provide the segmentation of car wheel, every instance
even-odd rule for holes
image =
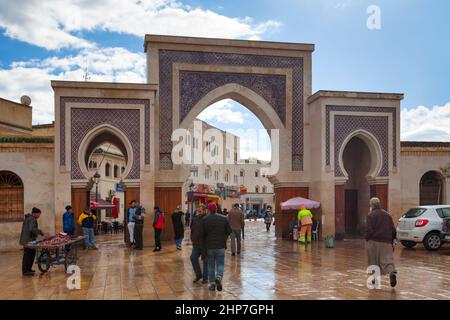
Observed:
[[[413,241],[402,240],[401,243],[404,247],[409,248],[410,248],[410,249],[415,247],[417,243]]]
[[[432,233],[427,234],[424,239],[423,242],[424,246],[427,250],[434,251],[439,249],[442,243],[441,239],[440,234],[439,234],[435,232],[430,232]]]

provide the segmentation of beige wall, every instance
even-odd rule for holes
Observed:
[[[50,124],[40,125],[34,125],[32,128],[32,134],[33,136],[48,137],[54,137],[55,133],[54,123]]]
[[[31,107],[0,98],[0,135],[26,135],[31,134],[32,120],[32,109]]]
[[[400,134],[400,101],[404,96],[399,94],[362,93],[356,92],[334,91],[320,91],[308,98],[308,104],[309,120],[311,128],[311,143],[305,153],[311,162],[311,180],[309,192],[310,198],[321,202],[322,213],[323,235],[335,235],[335,186],[346,182],[348,178],[337,178],[334,174],[334,164],[332,160],[330,166],[326,166],[326,140],[325,136],[326,132],[326,112],[325,110],[327,105],[379,107],[395,107],[397,110],[397,132],[394,132],[392,127],[388,133],[389,143],[388,151],[390,155],[393,154],[392,135],[396,135],[398,139],[397,151],[399,160],[400,148],[399,138]],[[392,156],[389,158],[389,179],[381,179],[377,178],[370,182],[388,183],[389,192],[388,201],[389,203],[388,208],[393,214],[398,215],[400,211],[400,167],[394,168],[392,162]],[[333,154],[334,146],[334,141],[332,131],[332,126],[330,126],[330,150]],[[348,114],[360,115],[357,112],[348,112]],[[331,114],[329,119],[333,121]]]
[[[13,172],[19,176],[22,180],[24,185],[24,205],[25,213],[31,212],[31,207],[37,207],[42,210],[42,214],[38,222],[41,229],[46,233],[55,233],[55,212],[54,203],[50,200],[54,197],[53,144],[4,143],[0,143],[0,170],[8,170]],[[19,222],[0,223],[0,250],[7,250],[19,248],[19,240],[22,223]],[[58,209],[64,210],[63,207]]]
[[[421,177],[428,171],[435,171],[440,172],[440,168],[447,166],[450,162],[450,147],[402,147],[400,160],[402,169],[401,180],[401,192],[402,198],[401,209],[401,213],[403,213],[410,208],[419,205],[420,197],[419,186]],[[450,180],[448,177],[444,183],[443,204],[450,204]]]

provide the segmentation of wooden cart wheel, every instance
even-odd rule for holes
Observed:
[[[77,258],[76,249],[72,248],[69,252],[68,251],[65,258],[65,262],[64,264],[66,272],[68,268],[71,265],[75,265],[77,261]]]
[[[38,267],[38,269],[42,272],[40,273],[45,273],[50,269],[51,263],[51,259],[50,252],[47,250],[43,250],[39,257],[37,261]]]

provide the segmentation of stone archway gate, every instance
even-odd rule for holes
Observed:
[[[70,82],[52,81],[55,93],[55,208],[59,211],[76,196],[81,199],[89,177],[81,162],[86,145],[96,133],[106,131],[120,138],[132,162],[128,164],[124,180],[134,198],[138,195],[143,205],[151,210],[156,203],[168,213],[183,201],[182,187],[186,177],[185,169],[173,164],[171,157],[172,146],[171,135],[174,130],[184,126],[210,104],[225,98],[233,98],[254,112],[267,129],[279,129],[280,142],[275,155],[279,158],[279,172],[270,178],[274,186],[277,217],[276,236],[285,236],[293,213],[280,212],[279,203],[297,195],[321,201],[322,207],[318,214],[324,235],[334,235],[340,212],[339,194],[343,179],[339,159],[340,149],[347,139],[358,130],[366,131],[373,137],[376,150],[381,150],[375,167],[380,167],[378,176],[372,178],[371,193],[383,198],[388,208],[393,209],[400,200],[398,157],[399,153],[399,108],[402,94],[378,94],[320,91],[312,96],[311,60],[314,44],[305,44],[146,35],[144,44],[147,60],[147,84]],[[163,234],[164,239],[172,239],[171,223],[168,219]],[[147,232],[152,234],[151,223],[146,223]]]

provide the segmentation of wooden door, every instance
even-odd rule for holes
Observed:
[[[296,221],[297,217],[298,210],[285,210],[281,211],[280,203],[286,201],[294,197],[299,197],[308,198],[309,194],[309,189],[306,187],[283,187],[281,188],[275,188],[275,234],[277,237],[286,239],[289,235],[289,223],[292,221]],[[321,229],[321,226],[318,227]]]
[[[162,240],[174,240],[174,233],[171,216],[177,206],[181,204],[181,188],[177,187],[156,187],[155,190],[155,204],[159,206],[162,211],[166,213],[165,220],[164,228],[161,235]]]
[[[358,216],[358,190],[345,190],[345,233],[348,235],[355,235],[357,226]]]
[[[5,222],[22,221],[25,213],[24,210],[24,196],[23,187],[8,186],[6,187],[0,187],[0,221]]]
[[[129,244],[130,243],[129,238],[129,233],[128,228],[126,224],[127,214],[128,210],[130,207],[130,202],[134,200],[138,202],[140,201],[140,188],[136,187],[134,188],[127,188],[125,191],[125,201],[124,205],[125,209],[124,214],[124,221],[123,219],[124,227],[124,239],[125,243]],[[148,217],[149,209],[151,208],[145,208],[147,213],[147,221],[144,222],[148,224]]]
[[[80,235],[81,233],[81,227],[78,223],[78,219],[81,214],[86,207],[89,207],[89,191],[83,188],[84,189],[78,189],[72,188],[71,193],[71,204],[74,215],[76,229],[75,230],[75,234]]]
[[[0,222],[4,222],[23,221],[25,212],[24,211],[24,189],[22,181],[19,176],[9,171],[0,171]]]

